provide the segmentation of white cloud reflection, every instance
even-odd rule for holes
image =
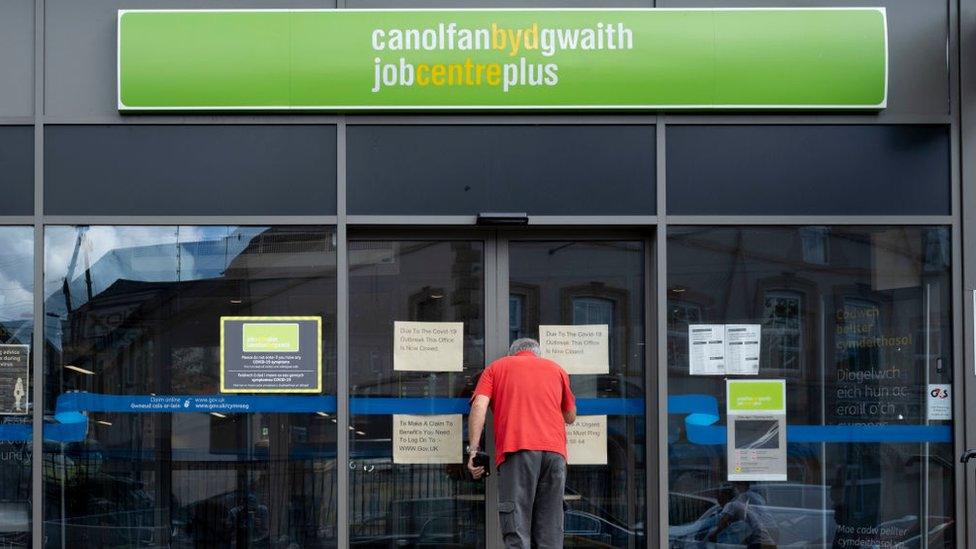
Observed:
[[[197,280],[219,276],[235,257],[243,251],[254,237],[264,231],[263,227],[210,226],[97,226],[86,227],[48,227],[45,233],[45,262],[44,295],[49,314],[62,315],[66,309],[63,296],[58,299],[49,299],[63,290],[66,279],[71,290],[72,306],[77,307],[87,299],[86,270],[90,270],[93,295],[105,290],[120,280],[152,282]]]
[[[33,227],[0,227],[0,323],[31,321],[33,308]]]

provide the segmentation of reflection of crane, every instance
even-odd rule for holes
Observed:
[[[62,286],[66,305],[66,313],[71,313],[72,307],[70,293],[70,280],[72,280],[80,250],[85,242],[84,238],[89,228],[88,226],[80,226],[77,230],[77,236],[71,259],[68,264]],[[91,301],[93,292],[90,266],[89,246],[85,246],[85,276],[87,296],[87,301]]]

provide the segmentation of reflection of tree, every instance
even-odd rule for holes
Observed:
[[[79,258],[85,272],[70,281],[72,269],[63,269],[65,280],[46,302],[46,363],[53,366],[46,386],[48,407],[63,392],[77,388],[103,394],[129,395],[210,394],[217,392],[220,315],[314,314],[324,316],[324,335],[334,334],[335,264],[330,232],[323,228],[288,227],[275,228],[219,229],[227,235],[213,241],[181,241],[165,242],[174,229],[139,230],[147,246],[109,247],[93,265]],[[190,517],[246,523],[262,505],[271,512],[260,527],[283,539],[288,538],[305,543],[322,538],[320,518],[335,517],[319,513],[300,523],[292,519],[304,504],[318,509],[334,509],[333,473],[324,471],[324,463],[334,472],[335,427],[322,417],[305,414],[194,414],[120,413],[91,419],[89,438],[61,453],[58,449],[45,453],[68,465],[66,475],[47,477],[46,516],[68,523],[66,546],[80,546],[86,537],[118,527],[115,535],[139,536],[148,533],[157,543],[178,546]],[[147,509],[136,528],[120,522],[136,509]],[[263,419],[272,425],[266,437],[254,436]],[[107,244],[95,237],[105,231],[88,233],[95,246],[104,248]],[[334,376],[325,375],[324,387],[334,387]],[[63,489],[66,501],[65,513],[58,507]],[[250,482],[259,476],[270,480],[259,485]],[[223,510],[219,517],[206,514],[218,508]],[[327,365],[334,354],[322,357]]]

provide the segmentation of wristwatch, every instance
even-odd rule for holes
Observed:
[[[471,445],[467,445],[465,448],[465,452],[470,455],[471,454],[476,453],[481,450],[480,449],[480,448],[476,446],[472,447]]]

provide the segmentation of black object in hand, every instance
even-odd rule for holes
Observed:
[[[485,471],[484,476],[490,476],[491,472],[490,465],[490,460],[489,455],[485,452],[479,451],[475,453],[472,462],[473,466],[478,467],[484,467]]]

